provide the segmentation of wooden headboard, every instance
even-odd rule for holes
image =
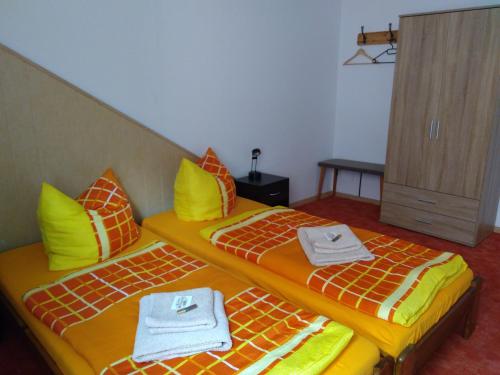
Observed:
[[[136,219],[139,223],[144,217],[172,207],[174,180],[181,157],[194,159],[195,155],[143,126],[136,121],[105,104],[74,86],[0,44],[0,251],[18,246],[39,241],[40,235],[36,218],[36,210],[42,181],[48,182],[70,196],[77,196],[109,167],[113,168],[131,199]]]

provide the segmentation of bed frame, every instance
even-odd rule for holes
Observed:
[[[51,370],[55,375],[63,375],[63,373],[55,362],[50,355],[22,319],[9,301],[4,295],[3,292],[0,292],[0,301],[5,307],[1,314],[10,313],[18,325],[19,327],[30,340],[38,351]],[[4,337],[0,337],[0,341],[4,339]]]
[[[434,351],[452,334],[457,332],[466,339],[470,337],[475,328],[477,320],[480,291],[482,284],[482,279],[477,275],[473,280],[469,288],[440,320],[416,343],[409,346],[395,359],[388,356],[382,357],[374,369],[373,375],[388,375],[392,374],[401,375],[410,375],[417,374],[418,370],[423,367]],[[35,336],[20,317],[4,295],[0,293],[0,299],[13,316],[23,330],[33,343],[54,373],[58,375],[63,374],[53,359],[40,343]]]

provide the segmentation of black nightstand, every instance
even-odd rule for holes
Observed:
[[[237,194],[239,196],[253,200],[272,206],[280,205],[285,206],[289,206],[289,178],[262,173],[260,180],[250,180],[247,176],[235,179]]]

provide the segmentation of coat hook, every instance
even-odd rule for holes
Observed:
[[[395,40],[393,31],[392,30],[392,23],[389,23],[389,30],[390,36],[389,43],[392,45],[393,44]]]

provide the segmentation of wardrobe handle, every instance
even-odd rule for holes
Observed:
[[[431,122],[429,134],[429,140],[432,140],[433,131],[435,123],[435,122],[434,118]]]
[[[417,218],[414,220],[420,223],[431,225],[432,225],[432,221],[424,219],[418,218]]]
[[[436,131],[436,135],[435,139],[438,140],[439,138],[440,125],[440,121],[438,120],[436,124],[437,126]]]
[[[268,195],[272,197],[277,196],[281,194],[281,192],[277,192],[273,193],[271,193]]]
[[[418,198],[417,201],[419,202],[431,204],[435,205],[437,202],[435,201],[423,199]]]

